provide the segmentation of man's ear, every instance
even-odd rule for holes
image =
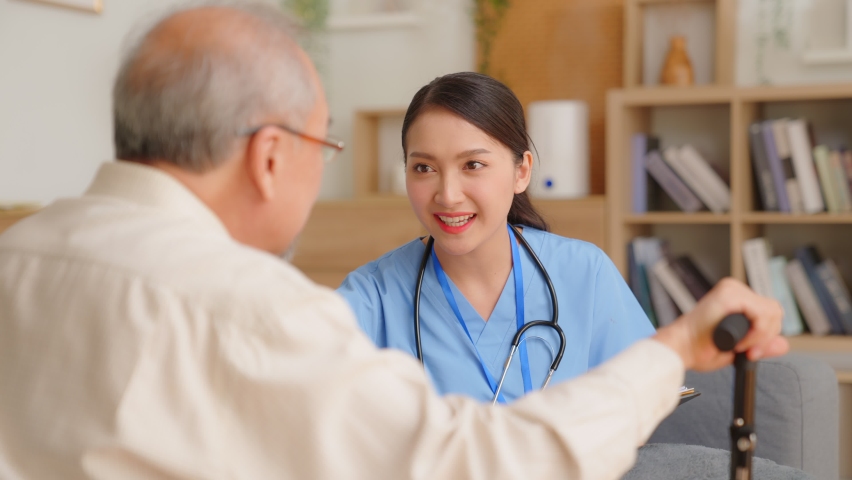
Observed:
[[[531,181],[531,177],[534,159],[532,153],[529,151],[525,151],[521,163],[516,169],[516,176],[514,193],[518,194],[525,191]]]
[[[248,176],[261,198],[265,201],[273,200],[275,194],[275,175],[281,167],[283,160],[280,145],[284,139],[282,134],[277,128],[265,127],[251,137],[247,146],[247,160],[246,165]]]

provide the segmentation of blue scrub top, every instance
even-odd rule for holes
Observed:
[[[525,226],[522,233],[548,271],[558,296],[559,322],[565,333],[566,345],[563,359],[551,382],[555,383],[573,378],[606,361],[636,341],[654,334],[654,328],[611,260],[597,247],[587,242],[566,238]],[[419,238],[350,273],[338,290],[352,306],[361,327],[378,347],[398,349],[415,356],[413,317],[413,300],[419,265],[426,246]],[[426,370],[440,394],[462,394],[489,402],[493,396],[474,349],[443,294],[430,258],[425,272],[421,296],[421,340]],[[510,275],[490,318],[485,322],[448,277],[449,284],[470,334],[493,377],[499,380],[516,328],[514,276]],[[520,246],[524,288],[525,321],[550,320],[552,315],[550,295],[544,278],[526,249]],[[558,335],[550,328],[534,327],[526,333],[533,389],[540,389],[559,344]],[[524,394],[519,355],[515,355],[502,390],[507,401],[511,402]]]

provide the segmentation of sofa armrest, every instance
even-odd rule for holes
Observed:
[[[800,469],[818,478],[838,478],[839,454],[839,412],[837,379],[832,369],[822,361],[802,355],[791,354],[783,357],[760,362],[758,367],[755,412],[758,440],[755,456],[768,459],[780,464]],[[732,421],[733,403],[733,368],[729,367],[716,372],[706,373],[687,372],[686,384],[699,390],[702,395],[676,409],[658,428],[650,438],[649,443],[681,443],[730,450],[729,428]]]

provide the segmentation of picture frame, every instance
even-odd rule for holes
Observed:
[[[47,5],[60,7],[89,13],[100,14],[103,9],[103,0],[21,0],[25,1]]]

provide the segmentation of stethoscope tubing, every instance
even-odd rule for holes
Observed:
[[[554,286],[548,273],[538,257],[516,226],[509,224],[517,238],[533,259],[543,276],[550,292],[552,309],[552,321],[539,320],[528,322],[516,332],[512,340],[511,349],[504,366],[492,403],[496,403],[511,362],[522,340],[524,333],[529,329],[540,326],[551,328],[557,332],[560,342],[559,348],[553,360],[547,376],[543,384],[542,389],[546,388],[553,374],[561,362],[564,353],[566,341],[563,329],[558,324],[558,302]],[[420,325],[420,300],[423,280],[428,260],[434,245],[434,238],[430,236],[427,242],[426,248],[421,261],[415,289],[414,316],[414,330],[416,355],[421,364],[425,367],[421,342]]]

